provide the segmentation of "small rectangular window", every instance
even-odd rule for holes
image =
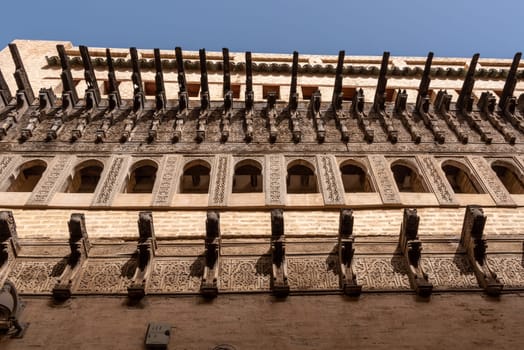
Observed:
[[[310,100],[314,92],[318,90],[318,86],[302,86],[302,91],[303,99],[305,100]]]
[[[156,85],[154,81],[146,81],[144,84],[144,91],[146,96],[155,96],[156,94]]]
[[[273,93],[275,94],[277,99],[280,99],[280,86],[276,85],[264,85],[263,88],[263,98],[266,99],[269,93]]]
[[[198,97],[199,95],[200,88],[200,84],[196,83],[188,83],[187,86],[187,90],[189,97]]]

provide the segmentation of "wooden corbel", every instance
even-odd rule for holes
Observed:
[[[139,231],[139,240],[137,246],[137,266],[132,280],[132,284],[128,287],[128,296],[132,299],[140,299],[144,297],[146,293],[145,291],[147,282],[151,274],[154,256],[157,248],[157,244],[154,229],[152,212],[140,212],[139,215],[138,225]]]
[[[207,297],[215,297],[218,293],[219,262],[220,250],[220,216],[218,212],[212,211],[207,211],[206,227],[205,250],[205,261],[204,272],[201,283],[200,292]]]
[[[344,294],[351,296],[358,296],[361,294],[362,286],[357,283],[356,275],[353,270],[353,259],[355,250],[353,246],[354,240],[352,233],[353,233],[353,225],[354,219],[352,210],[348,209],[342,209],[340,212],[338,241],[338,250],[340,269],[340,287]]]
[[[285,254],[285,245],[284,226],[283,209],[273,209],[271,212],[271,243],[272,265],[272,273],[271,286],[273,293],[277,296],[287,296],[290,290],[288,282],[287,265]]]

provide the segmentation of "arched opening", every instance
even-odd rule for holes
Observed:
[[[445,173],[446,177],[452,188],[455,193],[462,193],[477,194],[484,193],[481,188],[479,184],[475,183],[466,172],[457,165],[457,166],[447,163],[442,166],[442,168]]]
[[[494,171],[500,180],[506,188],[510,194],[524,194],[524,185],[520,177],[516,173],[515,171],[508,166],[497,163],[492,165],[493,172]]]
[[[255,161],[248,160],[239,163],[235,168],[235,171],[233,179],[233,186],[232,193],[238,193],[262,192],[262,180],[261,167],[259,163]]]
[[[77,167],[73,176],[65,192],[72,193],[94,193],[100,179],[101,174],[103,170],[103,165],[100,161],[91,160],[82,163]]]
[[[287,193],[293,194],[302,193],[318,193],[317,179],[313,169],[315,168],[307,162],[303,161],[298,161],[290,164],[288,168],[287,176],[286,180],[287,186]]]
[[[428,192],[427,188],[420,175],[413,169],[409,166],[397,163],[394,163],[391,167],[392,172],[399,192]]]
[[[345,193],[346,192],[374,192],[374,191],[369,178],[364,168],[358,165],[351,163],[343,164],[340,168]]]
[[[131,171],[127,184],[126,191],[129,193],[152,193],[154,185],[156,179],[157,165],[153,162],[140,162],[136,164],[133,168],[135,169]]]
[[[26,163],[19,167],[19,171],[15,179],[11,183],[8,189],[7,188],[7,192],[32,192],[38,183],[47,167],[47,165],[44,161],[40,160],[34,160]]]
[[[186,166],[182,176],[181,183],[181,193],[208,193],[210,180],[210,167],[208,163],[204,161],[198,161],[190,163]]]

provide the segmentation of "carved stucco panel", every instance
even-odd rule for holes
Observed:
[[[357,282],[362,285],[363,290],[400,290],[411,289],[407,272],[407,268],[405,258],[401,256],[382,256],[378,257],[364,256],[356,256],[353,267],[357,278]]]
[[[73,287],[76,292],[90,294],[123,294],[127,293],[127,287],[131,285],[132,277],[136,267],[136,261],[127,259],[90,259],[84,266],[76,288]]]
[[[286,202],[286,168],[284,156],[279,154],[275,154],[273,155],[265,155],[265,162],[264,186],[266,205],[273,206],[283,206]]]
[[[148,283],[147,293],[198,293],[200,286],[204,268],[204,259],[201,257],[195,257],[191,258],[183,258],[155,260],[149,284]]]
[[[16,286],[19,293],[24,294],[51,294],[52,289],[56,283],[65,266],[65,260],[55,259],[17,259],[8,277]]]
[[[98,186],[93,199],[92,206],[110,206],[116,194],[122,186],[122,184],[126,177],[129,163],[129,157],[125,156],[114,156],[109,166],[104,169],[100,181],[100,185]]]
[[[157,181],[153,190],[153,206],[169,206],[178,187],[180,176],[180,161],[181,157],[176,155],[168,155],[163,157],[162,163],[158,172]]]
[[[400,203],[400,198],[398,192],[390,167],[389,163],[384,156],[380,155],[369,155],[368,158],[370,165],[371,170],[376,180],[376,183],[378,187],[378,191],[384,204],[396,204]]]
[[[435,159],[431,156],[423,155],[425,156],[418,155],[416,157],[422,174],[426,181],[430,186],[440,205],[447,206],[457,206],[458,203],[454,195],[454,192],[451,186],[447,180],[443,171]]]
[[[0,158],[0,189],[4,189],[8,187],[10,183],[8,183],[10,175],[13,171],[16,165],[20,163],[20,157],[13,155],[6,155],[1,157]]]
[[[291,290],[335,290],[339,288],[339,279],[337,265],[338,258],[334,255],[326,255],[324,256],[310,256],[306,257],[296,256],[291,256],[286,258],[287,262],[288,279]]]
[[[211,172],[209,199],[209,206],[227,206],[229,195],[231,193],[232,179],[231,169],[232,159],[231,155],[217,155],[214,162],[214,166]]]
[[[488,163],[483,157],[479,156],[468,156],[467,158],[473,169],[476,173],[482,182],[497,205],[510,206],[517,206],[513,200],[507,190],[491,168]]]
[[[55,157],[51,162],[42,176],[42,177],[36,186],[27,202],[30,205],[45,205],[49,202],[60,187],[64,185],[64,183],[69,175],[76,159],[76,156],[71,156],[61,155]]]
[[[344,189],[339,169],[338,168],[336,158],[331,155],[319,155],[316,157],[317,163],[317,167],[320,181],[320,185],[325,205],[340,205],[344,204]]]
[[[477,280],[470,264],[466,256],[462,255],[456,255],[454,256],[426,256],[421,259],[421,263],[424,270],[428,274],[429,280],[434,286],[437,289],[459,289],[478,288]]]
[[[496,272],[497,276],[503,284],[505,288],[524,288],[524,265],[522,255],[512,254],[507,254],[509,255],[488,256],[487,260],[492,270]]]
[[[271,267],[271,258],[268,256],[262,256],[258,257],[254,256],[252,257],[221,257],[220,264],[220,289],[224,291],[244,292],[253,291],[270,291]]]

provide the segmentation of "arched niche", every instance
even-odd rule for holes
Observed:
[[[510,194],[524,194],[524,184],[522,180],[522,176],[516,167],[509,163],[504,162],[500,161],[495,161],[491,166],[492,170],[496,173],[497,176],[506,188]]]
[[[455,193],[476,194],[480,194],[485,193],[479,183],[475,180],[467,166],[461,163],[454,161],[447,161],[442,164],[442,169],[445,173],[446,177],[452,188]]]
[[[340,170],[345,193],[346,192],[374,192],[371,180],[365,167],[357,162],[351,161],[346,161],[340,166]]]
[[[233,186],[232,193],[241,193],[262,192],[263,187],[262,174],[262,167],[260,163],[254,160],[243,160],[236,165],[234,174],[233,179]]]
[[[97,160],[88,160],[83,162],[76,166],[73,175],[71,176],[65,192],[72,193],[91,193],[95,192],[97,186],[100,180],[100,177],[104,167],[103,163]]]
[[[202,160],[196,160],[189,163],[184,167],[184,171],[182,175],[180,189],[180,193],[208,193],[209,189],[210,177],[211,166],[206,161]]]
[[[398,161],[391,164],[391,169],[399,192],[414,192],[421,193],[428,192],[428,188],[422,177],[420,175],[416,166],[407,162]]]
[[[153,189],[156,179],[156,175],[158,167],[157,163],[151,160],[143,160],[134,164],[131,168],[128,178],[127,184],[125,188],[127,193],[152,193]]]
[[[299,160],[291,162],[288,166],[286,180],[287,188],[287,193],[293,194],[314,193],[318,193],[317,177],[315,174],[315,170],[314,166],[310,163],[304,160]]]
[[[47,163],[44,161],[39,159],[37,160],[32,160],[24,163],[18,168],[17,172],[13,175],[13,179],[8,187],[7,192],[32,192],[40,180],[47,167]]]

